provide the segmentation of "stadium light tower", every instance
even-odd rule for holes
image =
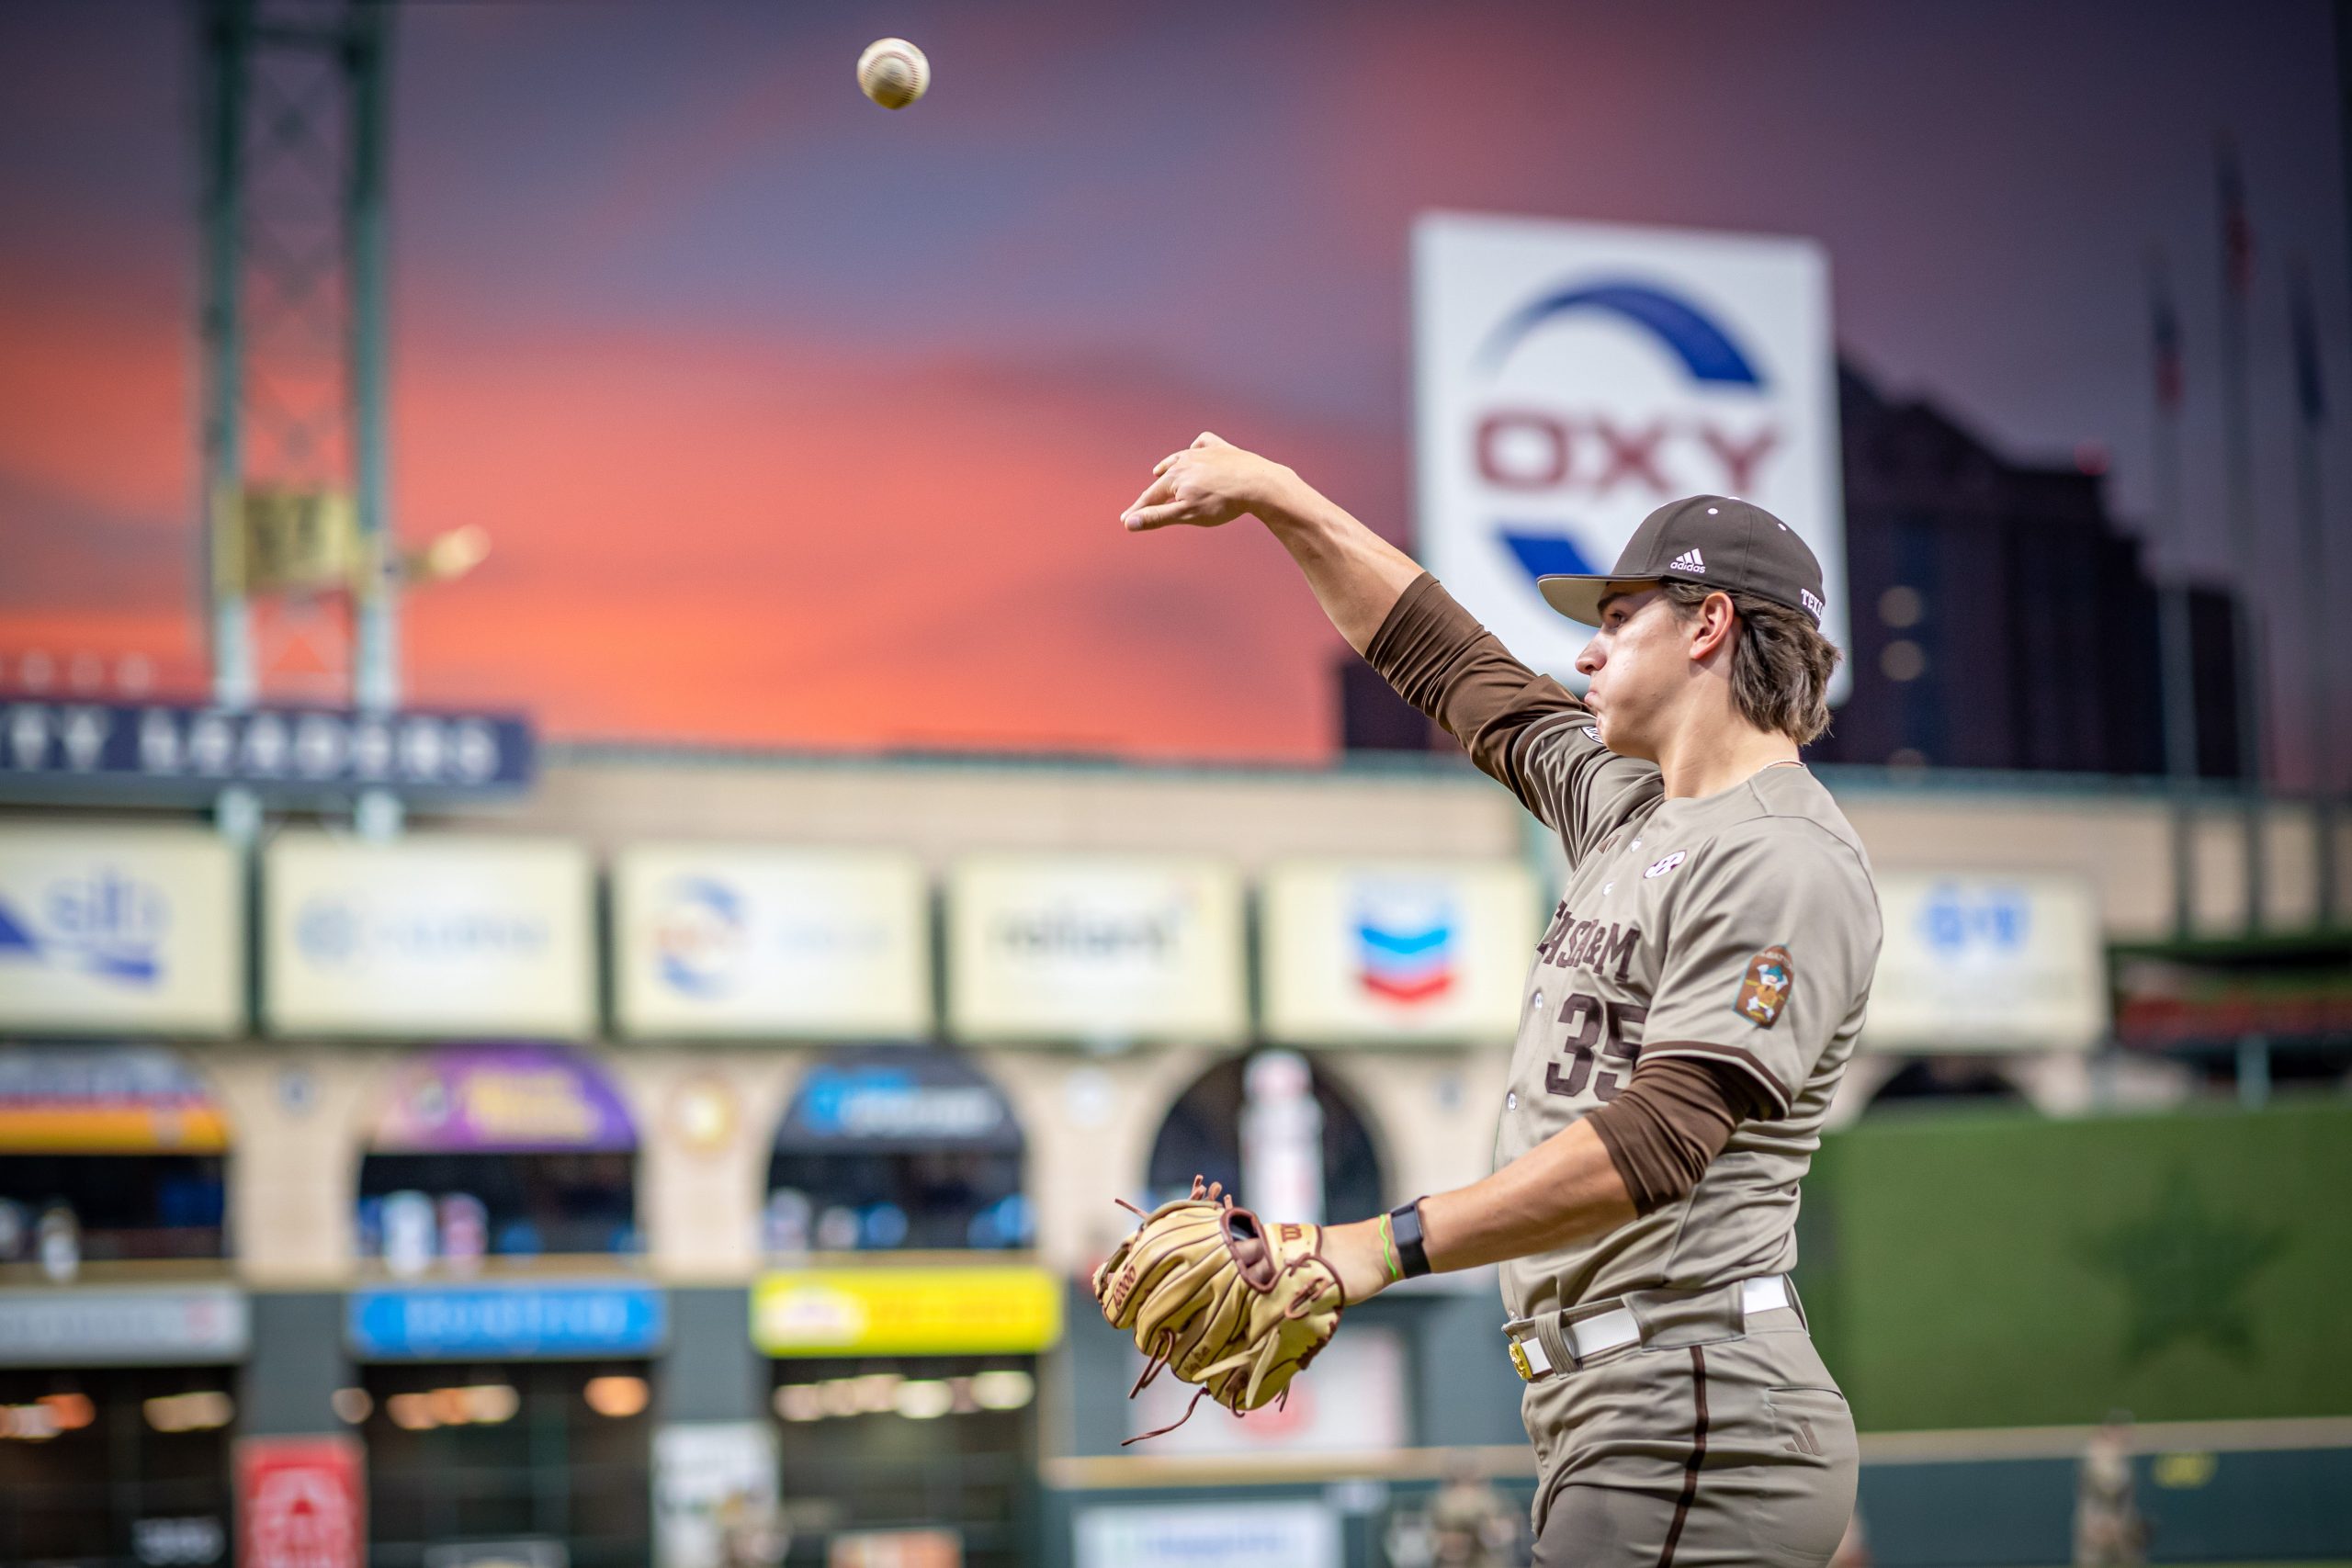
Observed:
[[[205,0],[201,7],[203,443],[205,568],[215,702],[226,709],[248,709],[260,700],[268,661],[257,654],[256,613],[290,604],[326,612],[345,645],[350,701],[362,711],[390,712],[399,703],[398,564],[390,544],[386,400],[388,0]],[[389,789],[368,789],[358,797],[361,830],[387,836],[399,829],[401,802]],[[224,830],[249,838],[259,823],[258,797],[233,786],[221,794],[219,813]]]

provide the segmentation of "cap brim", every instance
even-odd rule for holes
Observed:
[[[1551,607],[1572,621],[1597,627],[1601,624],[1600,603],[1613,592],[1638,592],[1654,586],[1664,579],[1636,579],[1594,574],[1553,574],[1535,580],[1540,592]]]

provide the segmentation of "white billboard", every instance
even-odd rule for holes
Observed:
[[[1340,1044],[1368,1042],[1506,1043],[1516,1033],[1522,999],[1521,986],[1538,932],[1538,895],[1529,871],[1515,863],[1349,863],[1302,861],[1270,867],[1261,895],[1261,969],[1267,1038],[1291,1044]]]
[[[1319,1500],[1096,1505],[1080,1508],[1074,1519],[1076,1568],[1337,1568],[1342,1560],[1340,1518],[1331,1506]]]
[[[929,908],[922,868],[914,857],[889,853],[702,845],[645,845],[624,850],[613,871],[616,1012],[621,1032],[639,1037],[738,1037],[763,1035],[852,1039],[928,1037],[933,1022]]]
[[[1240,883],[1231,867],[1207,861],[1144,858],[1005,856],[973,857],[953,868],[948,887],[949,1011],[952,1032],[966,1040],[1012,1042],[1178,1040],[1199,1043],[1238,1043],[1247,1032]]]
[[[1795,530],[1821,559],[1828,604],[1823,630],[1842,648],[1848,643],[1837,392],[1826,254],[1809,240],[1453,214],[1428,214],[1417,221],[1413,239],[1419,553],[1423,563],[1524,662],[1583,687],[1572,662],[1592,634],[1546,605],[1534,584],[1545,573],[1608,571],[1643,517],[1666,502],[1701,492],[1736,496],[1766,508]],[[1841,666],[1831,697],[1842,701],[1847,678]]]
[[[1868,1048],[1891,1051],[2086,1050],[2099,1043],[2110,1029],[2109,996],[2097,893],[2084,879],[2056,874],[1943,874],[1893,871],[1877,875],[1885,936],[1860,1042]]]
[[[137,829],[108,830],[42,827],[0,829],[0,1028],[62,1032],[99,1030],[224,1034],[241,1031],[245,1019],[245,885],[241,858],[220,836],[200,830]]]
[[[379,844],[310,832],[288,832],[268,846],[264,863],[264,1011],[273,1032],[424,1038],[491,1035],[581,1039],[594,1032],[595,996],[591,863],[584,851],[572,843],[490,837],[418,836]]]

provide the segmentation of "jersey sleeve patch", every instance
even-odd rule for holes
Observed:
[[[1775,945],[1758,953],[1749,962],[1736,998],[1736,1010],[1751,1023],[1767,1030],[1776,1024],[1785,1007],[1793,984],[1793,964],[1786,948]]]

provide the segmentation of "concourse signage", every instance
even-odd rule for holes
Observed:
[[[245,1021],[244,881],[235,851],[215,833],[176,829],[95,829],[47,826],[0,829],[0,1030],[53,1032],[119,1032],[227,1034],[242,1030]]]
[[[379,713],[327,708],[264,707],[232,711],[209,705],[99,702],[0,695],[0,793],[51,799],[60,795],[164,804],[200,801],[233,784],[271,797],[301,798],[377,786],[418,798],[458,799],[516,794],[527,789],[536,774],[536,739],[527,719],[515,714],[410,710]]]
[[[663,1348],[667,1330],[666,1301],[661,1289],[633,1280],[453,1284],[363,1289],[347,1297],[346,1339],[352,1354],[362,1360],[583,1359],[651,1355]]]
[[[913,856],[884,852],[701,845],[647,845],[623,850],[613,865],[616,1010],[622,1032],[638,1038],[719,1038],[902,1039],[931,1033],[933,1011],[929,897],[922,865]]]
[[[288,831],[268,845],[264,861],[264,1010],[275,1032],[438,1038],[459,1036],[580,1040],[593,1032],[595,1003],[592,866],[582,848],[556,840],[418,834],[390,844],[337,840],[322,833]]]
[[[1311,1045],[1389,1043],[1464,1043],[1509,1041],[1516,1031],[1521,1001],[1521,980],[1538,933],[1538,892],[1526,869],[1509,862],[1293,862],[1269,867],[1260,904],[1266,1035],[1281,1043]]]
[[[979,855],[953,868],[948,887],[949,1021],[959,1039],[994,1043],[1181,1041],[1194,1043],[1238,1043],[1247,1033],[1241,885],[1232,867],[1212,861],[1157,857]]]
[[[1875,876],[1883,916],[1883,940],[1860,1042],[1868,1049],[1894,1051],[2081,1051],[2095,1048],[2111,1031],[2108,975],[2097,890],[2084,878],[2054,874],[1943,874],[1883,870]]]
[[[243,1361],[250,1349],[250,1313],[244,1292],[230,1286],[198,1285],[181,1288],[34,1289],[0,1291],[0,1366],[194,1365]]]
[[[1042,1269],[1022,1266],[934,1267],[876,1265],[807,1268],[772,1272],[755,1281],[752,1303],[752,1339],[762,1352],[775,1358],[851,1355],[938,1355],[1035,1354],[1051,1347],[1061,1337],[1062,1285],[1057,1277]]]

